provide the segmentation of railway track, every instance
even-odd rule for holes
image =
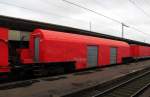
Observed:
[[[150,71],[149,71],[145,73],[133,78],[122,83],[107,90],[103,92],[98,93],[95,95],[91,97],[137,97],[138,94],[142,91],[149,86],[150,86]]]
[[[70,73],[58,75],[44,77],[34,78],[22,80],[12,81],[8,82],[10,81],[6,81],[4,84],[4,82],[0,83],[0,90],[6,90],[16,88],[29,86],[35,83],[43,81],[53,81],[61,79],[66,79],[69,74],[76,76],[77,75],[82,75],[92,73],[97,71],[101,71],[101,69],[99,68],[94,68],[92,69],[91,69],[84,71]]]
[[[141,77],[143,77],[148,74],[150,73],[150,67],[145,67],[142,69],[143,68],[137,69],[132,71],[132,73],[130,72],[126,75],[128,76],[120,75],[123,77],[118,78],[102,84],[100,86],[99,83],[93,87],[90,87],[90,86],[86,89],[76,92],[69,94],[64,95],[65,93],[63,95],[65,96],[60,95],[63,97],[109,97],[105,94],[111,93],[113,89],[117,89],[118,87],[118,90],[120,85],[120,87],[124,86],[122,84],[128,81],[131,82],[129,81],[130,79],[132,83],[132,80],[135,80]],[[0,84],[0,90],[5,90],[17,88],[30,86],[31,85],[35,83],[46,81],[53,81],[61,79],[66,79],[70,76],[66,76],[68,75],[67,74],[56,76],[50,77],[46,77],[31,79],[22,81],[12,82],[8,83]],[[91,69],[87,71],[76,72],[71,74],[71,76],[75,76],[87,74],[103,70],[100,68],[98,69]],[[144,86],[139,89],[138,87],[138,91],[135,93],[134,91],[134,94],[138,95],[140,93],[147,87],[149,86],[148,84]],[[108,96],[111,97],[127,97],[129,96],[124,96],[118,95],[120,96]],[[150,82],[150,75],[147,80]],[[42,97],[44,96],[40,96],[38,97]]]
[[[107,82],[103,84],[92,87],[90,87],[86,89],[70,94],[63,96],[64,97],[136,97],[142,93],[143,93],[144,90],[150,86],[150,68],[148,68],[137,72],[131,73],[133,74],[129,74],[126,76],[122,77],[118,79],[113,80],[109,82]]]
[[[4,78],[0,79],[0,86],[4,84],[16,82],[22,82],[28,80],[32,80],[44,78],[50,77],[63,75],[72,74],[78,75],[79,73],[79,75],[82,74],[87,73],[89,71],[94,70],[95,71],[100,69],[101,71],[101,68],[103,68],[116,67],[120,65],[111,65],[106,67],[96,68],[92,68],[85,70],[79,71],[75,71],[63,73],[57,73],[59,74],[55,73],[57,74],[52,74],[45,76],[35,76],[25,77],[27,76],[20,78],[16,78],[6,79],[8,78],[4,79],[2,79]],[[144,60],[139,60],[139,62],[143,62],[142,61],[144,62]],[[123,65],[127,65],[128,64],[121,64]],[[138,62],[135,64],[140,64]],[[128,66],[130,64],[133,62],[129,63]]]

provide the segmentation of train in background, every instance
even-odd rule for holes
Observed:
[[[70,72],[72,71],[85,69],[95,67],[99,67],[108,66],[114,64],[119,64],[129,62],[134,59],[149,58],[150,56],[150,47],[133,44],[129,45],[128,43],[120,41],[95,37],[76,34],[67,33],[63,32],[55,31],[40,29],[36,29],[32,32],[30,34],[26,34],[22,37],[20,38],[20,42],[13,41],[9,38],[14,35],[13,34],[14,32],[9,30],[8,28],[2,28],[1,26],[0,31],[0,73],[1,77],[6,77],[6,75],[16,76],[33,75],[39,75],[37,76],[47,75],[51,73],[58,72]],[[29,37],[28,41],[24,41],[27,35]]]

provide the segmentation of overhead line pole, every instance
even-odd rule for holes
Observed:
[[[124,37],[124,27],[130,27],[128,26],[123,23],[121,23],[122,27],[122,35],[121,35],[123,39]]]
[[[124,27],[130,27],[124,24],[124,23],[110,17],[104,15],[98,12],[92,10],[88,8],[82,6],[74,3],[67,0],[61,0],[63,1],[76,6],[89,11],[96,14],[104,17],[113,21],[122,25],[122,38],[124,38]],[[91,30],[91,20],[89,23],[90,27],[90,32]]]
[[[129,28],[130,27],[132,29],[136,30],[136,31],[143,33],[144,35],[147,34],[148,35],[147,33],[145,33],[133,27],[129,26],[123,23],[124,23],[117,20],[107,16],[106,16],[98,12],[97,12],[83,6],[77,4],[69,1],[67,0],[61,0],[72,5],[76,6],[96,14],[105,17],[105,18],[109,19],[122,25],[122,39],[124,37],[124,27],[128,27]],[[150,35],[150,34],[149,35]]]

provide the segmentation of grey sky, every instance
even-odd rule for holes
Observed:
[[[90,21],[92,25],[92,30],[101,33],[109,34],[110,35],[121,36],[121,25],[103,17],[90,12],[75,6],[62,1],[63,0],[1,0],[0,3],[0,14],[9,16],[22,18],[39,21],[57,24],[78,28],[86,30],[90,30],[89,23]],[[138,6],[144,10],[146,14],[144,14],[141,10],[136,7],[128,0],[68,0],[68,1],[76,3],[88,8],[105,15],[125,23],[130,26],[138,29],[142,32],[139,32],[130,28],[125,28],[125,38],[142,41],[149,42],[150,44],[150,0],[133,0]],[[141,33],[144,32],[145,34]]]

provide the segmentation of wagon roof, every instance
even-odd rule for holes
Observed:
[[[40,33],[44,39],[48,40],[52,40],[56,39],[55,40],[57,39],[59,41],[76,42],[81,43],[94,44],[101,45],[116,46],[118,47],[119,46],[129,47],[129,44],[125,42],[119,41],[108,39],[101,38],[90,36],[75,34],[62,32],[49,30],[37,29],[32,33]]]

